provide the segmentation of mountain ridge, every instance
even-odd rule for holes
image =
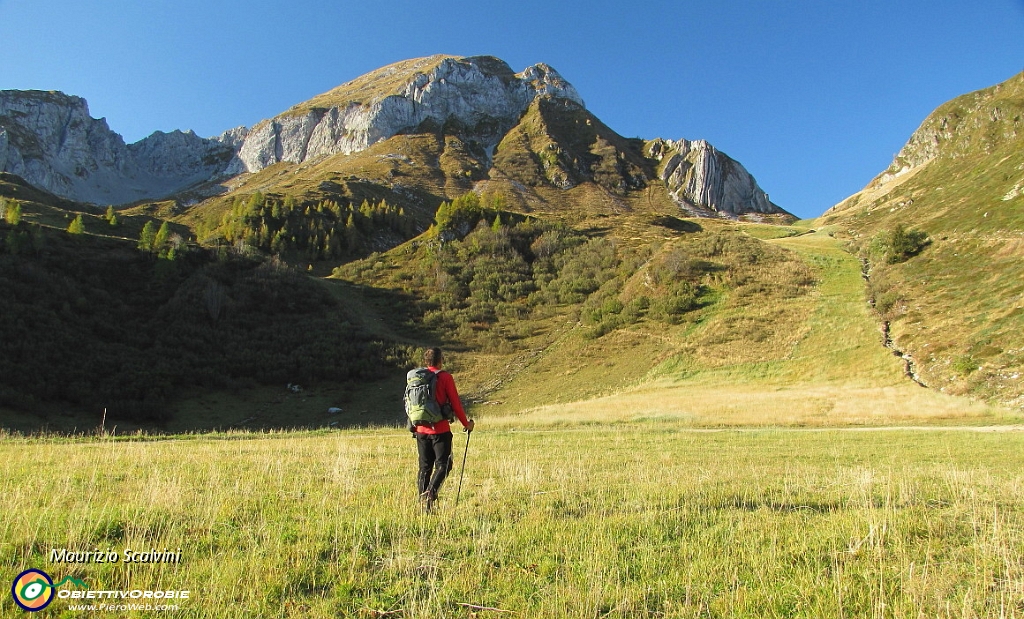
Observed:
[[[60,196],[98,204],[125,204],[144,199],[167,198],[198,189],[199,193],[185,201],[193,203],[226,190],[224,180],[255,173],[281,163],[316,163],[338,155],[355,155],[376,144],[403,134],[430,133],[453,136],[462,143],[470,160],[468,166],[486,172],[493,167],[494,151],[526,115],[532,103],[539,100],[569,101],[586,111],[584,101],[575,88],[551,67],[540,62],[517,73],[496,57],[438,55],[398,62],[359,77],[248,128],[239,126],[213,138],[201,138],[190,132],[157,133],[129,146],[101,120],[90,119],[85,99],[53,94],[64,106],[52,104],[33,123],[24,120],[41,95],[28,93],[19,104],[19,91],[4,91],[5,107],[0,107],[0,167]],[[651,182],[662,183],[686,215],[736,217],[747,213],[789,215],[771,202],[743,166],[709,146],[703,150],[725,175],[695,174],[679,185],[645,171],[643,183],[626,181],[637,186]],[[565,189],[572,174],[566,168],[554,184]],[[620,147],[616,156],[624,163],[635,156]],[[544,158],[534,153],[523,155],[544,165]],[[638,166],[653,169],[657,162]],[[726,187],[745,187],[740,193]],[[639,157],[649,157],[639,148]]]
[[[133,144],[126,144],[121,136],[110,129],[105,119],[92,119],[85,99],[54,91],[7,91],[0,91],[0,170],[17,174],[32,184],[65,198],[98,204],[123,204],[146,198],[172,194],[193,185],[221,176],[232,156],[230,147],[217,140],[200,138],[190,131],[156,132]]]

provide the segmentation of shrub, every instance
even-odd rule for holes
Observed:
[[[869,253],[874,259],[883,261],[887,264],[895,264],[904,262],[920,253],[930,242],[926,232],[918,230],[907,230],[899,223],[893,228],[880,232],[873,238],[869,247]]]
[[[966,375],[978,370],[980,366],[972,355],[964,354],[953,359],[952,364],[952,369],[957,373],[961,375]]]
[[[12,226],[16,226],[20,223],[22,216],[22,208],[20,202],[15,200],[7,201],[5,199],[2,211],[3,219]]]

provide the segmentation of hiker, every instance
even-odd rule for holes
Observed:
[[[424,421],[410,421],[410,425],[416,439],[419,453],[418,490],[427,512],[431,511],[441,485],[453,467],[453,437],[449,421],[457,418],[467,432],[472,432],[475,425],[474,421],[467,418],[459,398],[453,377],[447,371],[442,371],[443,357],[441,349],[436,347],[427,349],[424,355],[424,364],[428,372],[434,374],[428,378],[433,380],[433,390],[436,401],[442,411],[440,420],[432,422]],[[415,373],[425,374],[419,369],[409,373],[410,381]],[[406,403],[408,414],[410,405],[408,389]]]

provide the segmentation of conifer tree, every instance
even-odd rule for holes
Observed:
[[[71,234],[79,235],[84,233],[85,229],[81,214],[78,214],[74,220],[68,225],[67,231]]]
[[[45,246],[46,242],[46,236],[41,225],[36,224],[31,227],[31,235],[30,239],[33,250],[37,252],[42,250]]]
[[[329,233],[324,244],[326,245],[325,253],[328,257],[335,258],[341,256],[341,241],[338,234]]]
[[[364,199],[358,211],[360,217],[355,221],[363,226],[364,231],[368,233],[372,231],[373,213],[373,208],[369,202]]]
[[[286,247],[286,242],[285,235],[283,231],[279,231],[274,234],[270,246],[272,253],[281,253]]]
[[[350,253],[355,253],[359,248],[361,244],[361,236],[354,219],[354,213],[350,213],[346,222],[345,229],[345,245]]]
[[[169,240],[170,232],[168,224],[165,220],[155,235],[153,242],[152,250],[157,251],[162,250]]]
[[[152,221],[147,221],[141,230],[138,245],[138,249],[145,251],[152,251],[154,248],[155,233],[153,229]]]
[[[256,211],[258,207],[264,206],[265,202],[265,197],[260,191],[256,191],[255,193],[251,195],[247,203],[247,210],[251,213]]]
[[[22,210],[21,203],[16,200],[12,200],[7,203],[4,216],[6,222],[12,226],[16,226],[20,223],[22,216]]]
[[[8,231],[5,243],[5,248],[8,254],[17,255],[19,252],[21,243],[20,240],[20,236],[16,230],[12,229]]]

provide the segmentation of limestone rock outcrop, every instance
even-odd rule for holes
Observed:
[[[15,173],[36,186],[66,198],[99,204],[122,204],[142,199],[163,197],[223,174],[234,154],[234,150],[220,141],[201,138],[190,132],[156,133],[134,144],[126,145],[122,137],[111,130],[104,119],[92,119],[85,99],[57,92],[0,90],[0,171]]]
[[[583,104],[577,90],[546,64],[536,64],[517,74],[503,61],[490,57],[459,58],[446,56],[434,56],[390,65],[354,80],[269,120],[259,123],[248,132],[237,156],[247,171],[254,172],[281,161],[298,163],[314,157],[354,153],[397,134],[429,125],[453,128],[479,142],[484,148],[493,147],[518,120],[533,100],[540,96],[564,98]]]
[[[648,156],[660,162],[659,173],[673,199],[685,211],[694,216],[719,216],[734,217],[747,213],[770,214],[786,214],[784,210],[773,203],[744,167],[704,140],[690,141],[683,139],[677,141],[657,139],[648,143],[645,150]]]

